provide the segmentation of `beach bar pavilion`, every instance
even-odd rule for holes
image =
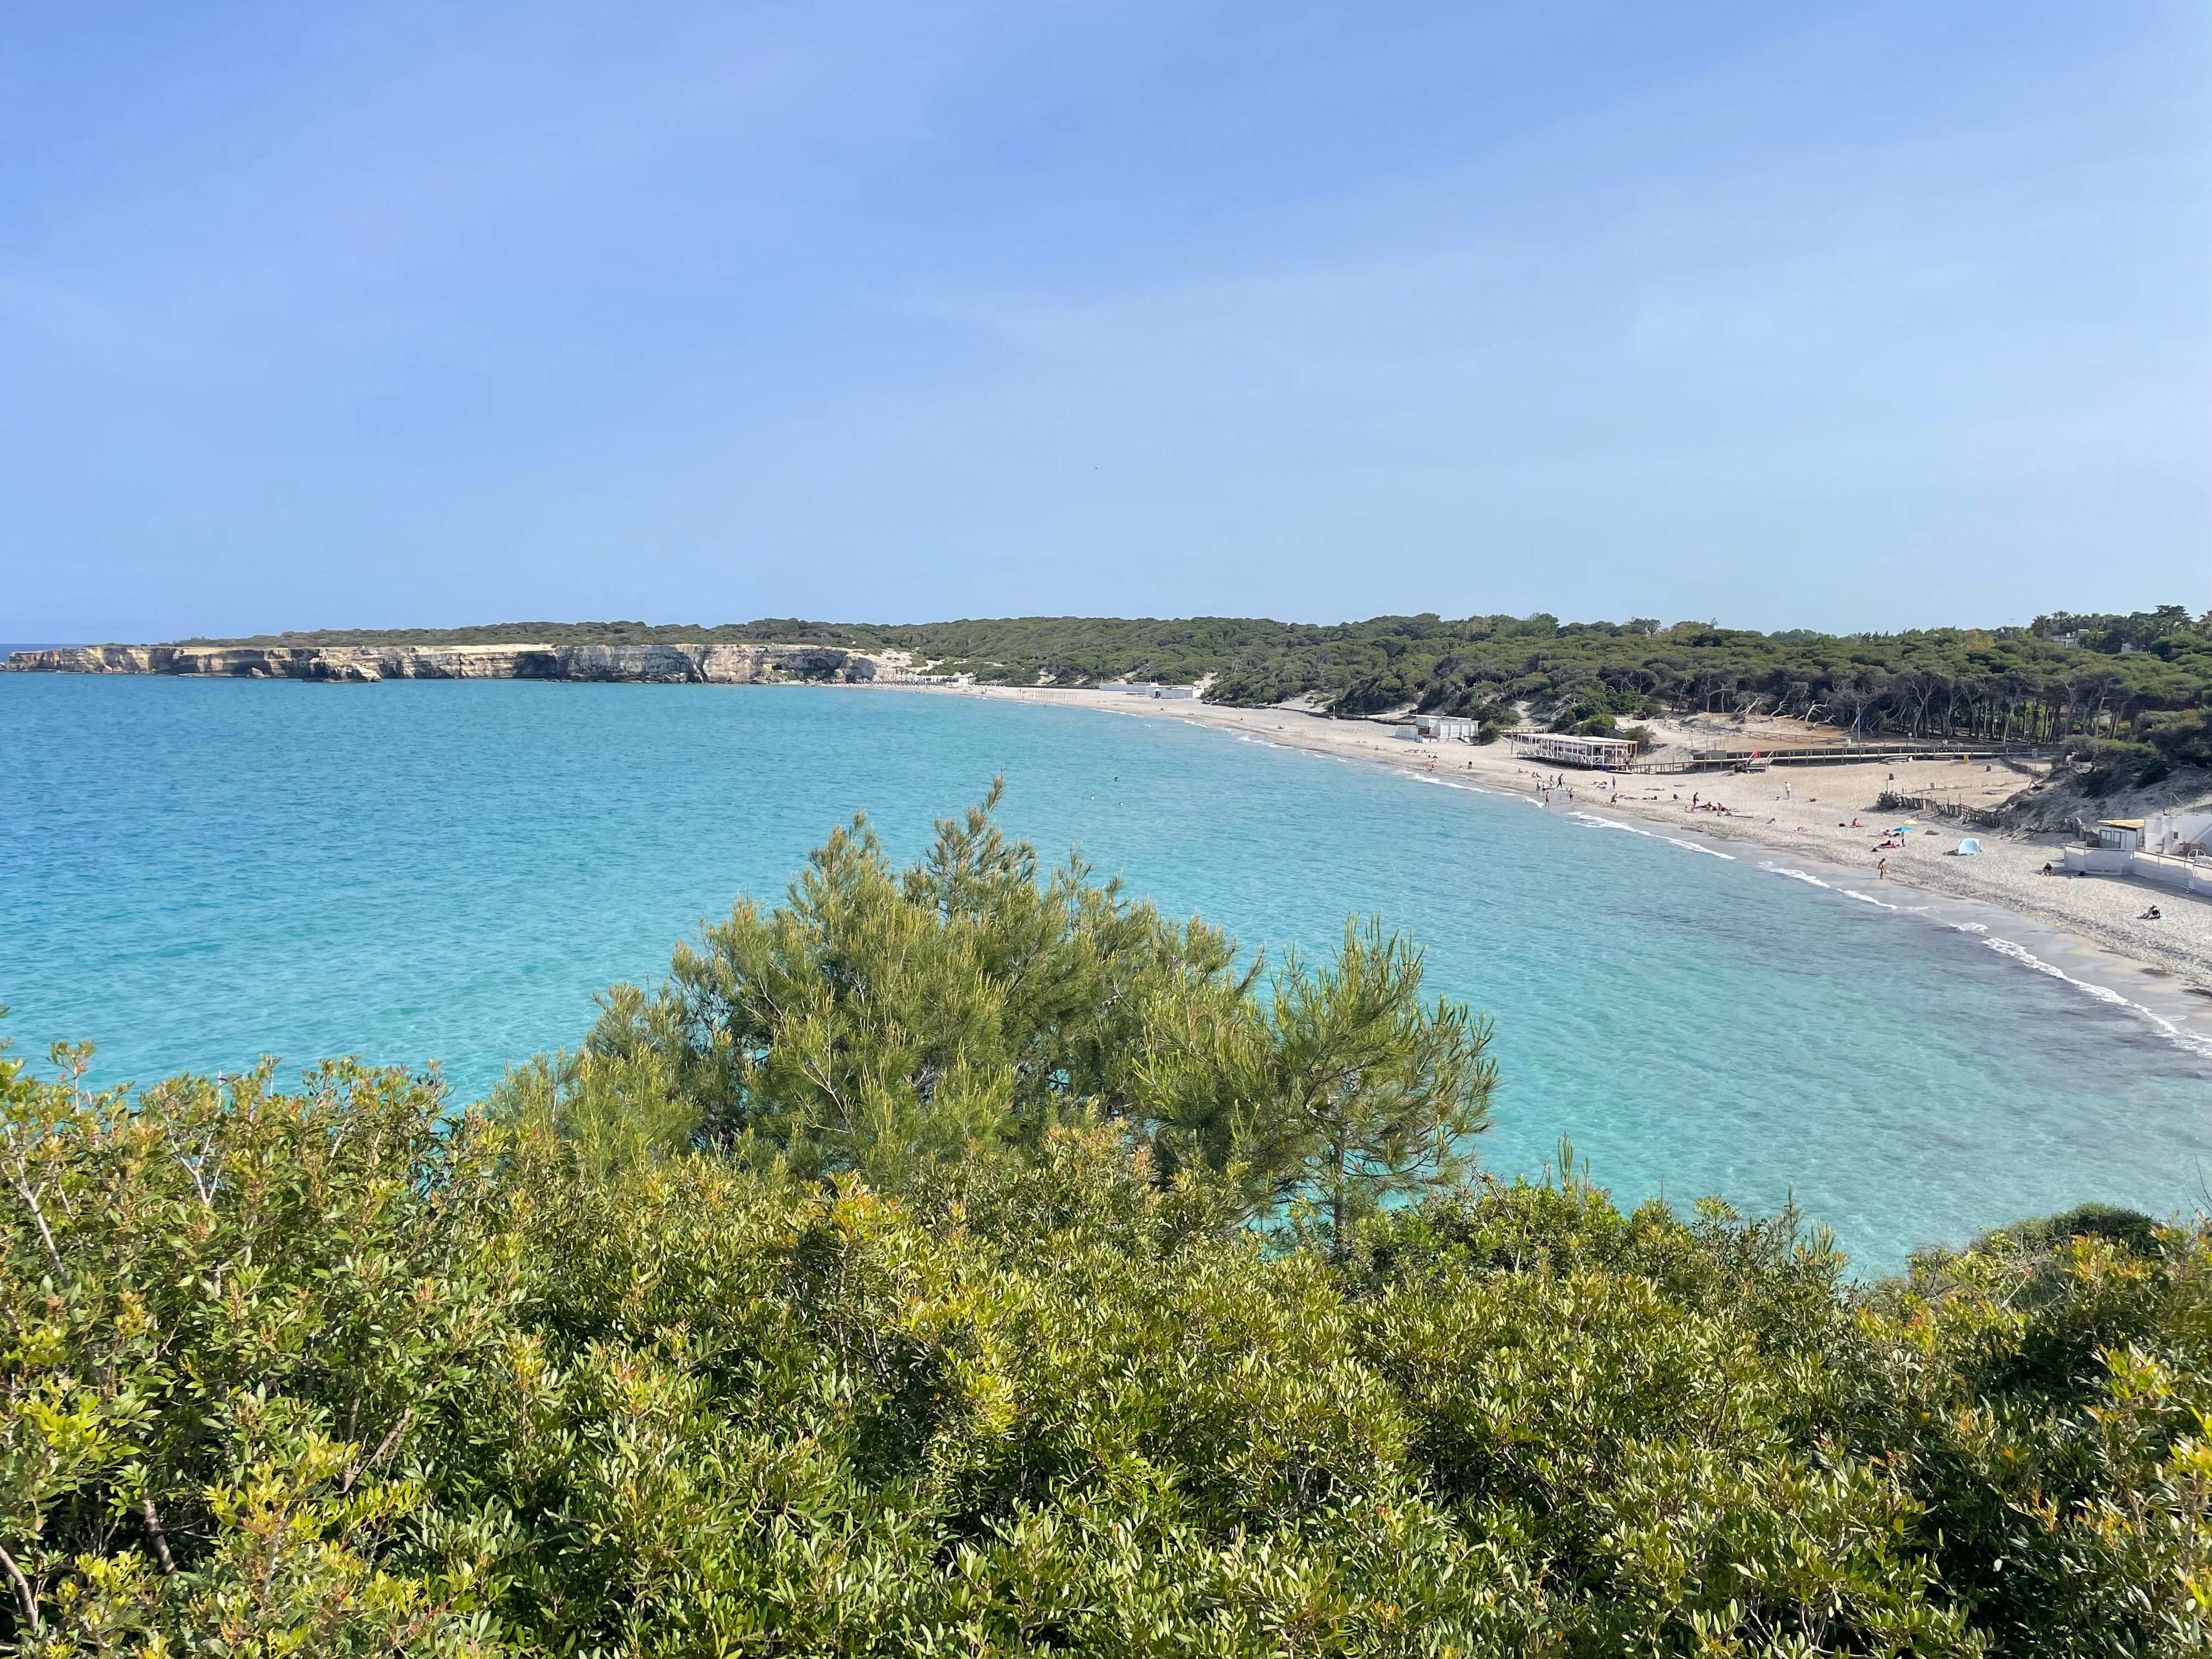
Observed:
[[[1630,739],[1542,733],[1511,735],[1512,753],[1516,757],[1536,759],[1552,764],[1595,769],[1617,770],[1627,767],[1639,746]]]

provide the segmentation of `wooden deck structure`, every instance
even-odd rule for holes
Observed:
[[[1516,758],[1534,758],[1549,763],[1581,769],[1620,771],[1629,769],[1640,745],[1632,740],[1551,733],[1511,734],[1512,752]]]
[[[1749,747],[1691,750],[1686,759],[1670,764],[1668,770],[1684,771],[1733,769],[1739,765],[1816,765],[1933,760],[1975,761],[2049,759],[2052,750],[2017,745],[2002,747],[1818,744],[1756,748]]]

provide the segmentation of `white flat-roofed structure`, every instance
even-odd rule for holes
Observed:
[[[1194,700],[1200,695],[1198,686],[1163,685],[1158,683],[1140,683],[1121,681],[1100,682],[1097,689],[1103,692],[1114,692],[1160,700]]]
[[[2144,820],[2141,819],[2101,820],[2098,826],[2100,847],[2125,853],[2133,853],[2138,849],[2143,839]]]
[[[1459,717],[1425,714],[1416,716],[1414,722],[1417,736],[1421,738],[1451,739],[1472,741],[1476,735],[1479,723],[1473,720]]]
[[[2148,817],[2142,836],[2141,850],[2155,854],[2172,857],[2203,858],[2212,852],[2212,811],[2173,811]]]
[[[1553,764],[1594,769],[1620,769],[1632,762],[1639,745],[1629,739],[1547,733],[1511,736],[1512,753],[1517,757],[1538,759]]]

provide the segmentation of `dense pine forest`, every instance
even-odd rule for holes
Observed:
[[[678,953],[661,988],[616,988],[579,1048],[518,1067],[486,1103],[458,1106],[434,1076],[325,1063],[288,1090],[273,1072],[90,1092],[82,1049],[58,1048],[51,1073],[1,1058],[0,1644],[24,1655],[817,1656],[2134,1655],[2203,1652],[2212,1623],[2212,1236],[2098,1209],[2019,1225],[1869,1285],[1798,1218],[1615,1205],[1565,1150],[1547,1181],[1499,1182],[1476,1164],[1498,1079],[1484,1020],[1424,994],[1419,951],[1355,922],[1328,960],[1265,963],[1000,836],[985,804],[901,871],[859,821],[831,836],[776,907],[745,902]]]
[[[1941,629],[1885,635],[1832,635],[1802,629],[1769,635],[1696,623],[1568,623],[1549,617],[1388,617],[1328,627],[1246,619],[1027,618],[906,625],[833,624],[781,618],[714,627],[528,623],[434,632],[293,633],[234,644],[779,642],[909,651],[922,665],[995,684],[1080,685],[1127,677],[1188,683],[1207,678],[1212,700],[1249,706],[1303,699],[1343,716],[1415,708],[1509,723],[1515,706],[1532,703],[1559,723],[1584,723],[1672,711],[1787,714],[1869,736],[1968,738],[1991,743],[2077,740],[2133,745],[2112,759],[2137,767],[2212,764],[2212,617],[2171,605],[2128,615],[2045,615],[2027,628]]]

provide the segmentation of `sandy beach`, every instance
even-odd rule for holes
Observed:
[[[1508,743],[1412,742],[1379,721],[1346,720],[1279,708],[1249,709],[1083,690],[890,686],[884,689],[1091,708],[1131,717],[1178,720],[1326,755],[1542,799],[1555,811],[1582,811],[1666,827],[1670,833],[1763,848],[1861,877],[1856,890],[1878,900],[1890,889],[1906,907],[1913,891],[1991,907],[2059,933],[2080,946],[2068,969],[2136,1000],[2148,997],[2192,1014],[2191,1028],[2212,1034],[2212,902],[2131,878],[2044,877],[2070,837],[1960,828],[1954,821],[1923,819],[1895,850],[1875,851],[1881,833],[1910,815],[1878,812],[1874,802],[1885,791],[1991,807],[2033,782],[2039,774],[2016,764],[1921,761],[1777,768],[1764,772],[1634,775],[1619,781],[1618,794],[1598,773],[1552,772],[1512,757]],[[1746,741],[1745,731],[1722,721],[1646,721],[1662,744],[1712,747]],[[1980,841],[1979,856],[1951,855],[1966,835]],[[2162,920],[2139,919],[2154,902]]]

